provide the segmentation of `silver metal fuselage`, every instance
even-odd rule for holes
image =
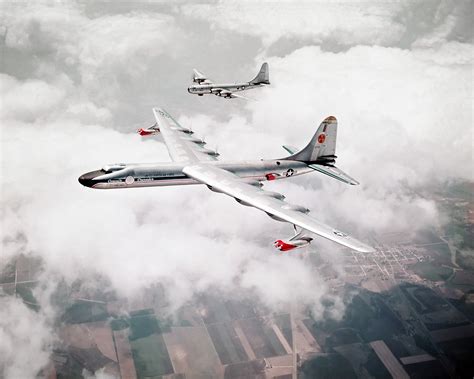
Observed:
[[[109,165],[100,170],[93,171],[85,174],[79,178],[79,182],[85,186],[100,189],[107,189],[164,186],[196,184],[201,184],[201,183],[185,175],[182,171],[184,167],[192,165],[194,162],[184,163],[171,163],[127,164],[123,164]],[[285,160],[260,160],[256,161],[232,161],[226,162],[212,161],[206,162],[206,164],[213,165],[228,171],[242,178],[248,179],[249,183],[256,184],[261,181],[281,179],[314,171],[306,163],[297,161]]]
[[[243,91],[248,89],[262,87],[262,84],[252,84],[248,82],[242,83],[234,83],[220,84],[214,83],[208,84],[202,83],[204,84],[195,84],[188,87],[188,92],[192,94],[196,94],[200,95],[205,94],[218,94],[220,90],[225,90],[233,92]]]

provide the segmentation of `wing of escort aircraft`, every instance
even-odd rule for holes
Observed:
[[[288,222],[320,236],[360,252],[374,252],[373,248],[357,240],[342,232],[316,220],[308,215],[309,209],[299,205],[290,204],[284,201],[284,196],[277,193],[265,191],[234,174],[206,162],[217,158],[216,153],[206,149],[192,139],[191,130],[181,127],[165,110],[154,108],[153,112],[172,160],[184,163],[183,173],[192,178],[208,186],[211,190],[229,195],[243,205],[252,206],[263,211],[276,220]]]
[[[215,88],[214,91],[214,93],[215,95],[229,98],[239,98],[241,99],[255,101],[255,100],[245,96],[237,94],[233,91],[226,89],[219,88]]]

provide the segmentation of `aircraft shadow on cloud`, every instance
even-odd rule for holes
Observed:
[[[188,93],[200,96],[211,94],[228,99],[233,98],[239,98],[249,100],[251,99],[235,93],[237,92],[260,87],[270,84],[269,75],[268,63],[264,62],[262,65],[259,72],[255,78],[248,82],[234,83],[214,83],[202,73],[196,69],[193,70],[193,84],[188,87]]]
[[[285,202],[283,194],[262,190],[263,182],[283,179],[316,171],[348,184],[355,185],[360,184],[335,166],[335,152],[337,132],[337,119],[331,115],[322,122],[306,147],[299,151],[293,147],[283,146],[291,155],[280,159],[245,161],[218,161],[219,153],[205,147],[206,143],[195,136],[193,131],[183,127],[163,109],[153,108],[156,121],[154,125],[145,129],[139,129],[138,133],[143,136],[161,135],[168,149],[172,162],[166,163],[114,164],[106,165],[102,169],[90,172],[80,176],[79,181],[84,186],[100,189],[128,188],[193,184],[204,184],[212,191],[229,195],[242,205],[254,207],[264,212],[273,219],[294,224],[295,235],[288,239],[278,239],[273,245],[282,252],[309,245],[313,239],[306,234],[312,233],[357,251],[364,252],[373,252],[373,248],[344,233],[309,216],[309,209],[303,206]]]

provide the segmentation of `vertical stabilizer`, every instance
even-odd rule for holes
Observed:
[[[337,131],[337,119],[333,116],[329,116],[321,123],[308,145],[300,151],[285,159],[308,162],[329,163],[334,163],[336,157],[335,154]]]
[[[268,63],[264,62],[262,65],[259,72],[255,78],[248,83],[252,84],[256,84],[254,85],[261,84],[270,84],[269,79],[269,72]]]

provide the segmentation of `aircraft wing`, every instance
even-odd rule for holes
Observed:
[[[153,112],[159,129],[166,145],[170,156],[173,161],[180,162],[192,162],[216,160],[219,154],[204,147],[205,143],[200,139],[193,136],[193,132],[189,129],[184,128],[170,115],[164,109],[153,108]]]
[[[235,92],[227,89],[219,88],[214,88],[213,91],[213,93],[217,96],[228,98],[239,98],[247,100],[254,100],[245,96],[236,94]]]
[[[270,192],[265,191],[253,185],[247,183],[242,179],[228,171],[203,163],[188,165],[183,169],[183,173],[206,185],[215,191],[224,193],[234,198],[242,204],[252,206],[265,212],[273,218],[291,223],[320,236],[360,252],[374,252],[373,248],[351,237],[346,234],[320,222],[307,215],[309,210],[304,207],[287,203],[282,200],[283,196]]]
[[[193,81],[194,83],[203,84],[212,84],[212,81],[208,79],[205,75],[196,69],[193,69]]]

